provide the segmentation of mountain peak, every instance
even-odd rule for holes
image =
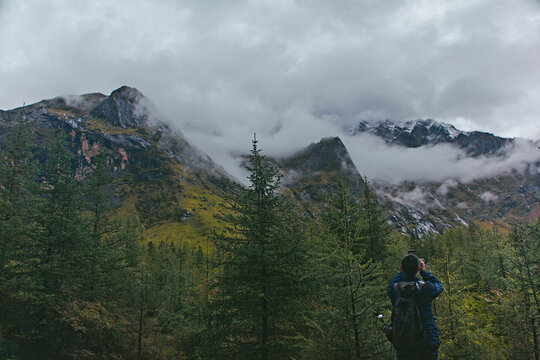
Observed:
[[[283,161],[286,166],[295,165],[300,166],[306,170],[314,172],[317,171],[324,171],[355,167],[355,166],[351,159],[345,146],[339,137],[328,137],[320,140],[319,142],[311,144],[306,148]]]
[[[137,89],[136,88],[125,85],[124,85],[110,93],[110,96],[121,96],[126,99],[128,99],[132,101],[138,101],[139,99],[144,97],[144,95]]]
[[[146,125],[148,121],[150,111],[153,109],[153,105],[140,91],[135,88],[127,86],[122,86],[111,93],[108,97],[92,110],[91,114],[98,117],[105,119],[114,125],[124,128],[135,127]]]
[[[304,213],[313,216],[321,210],[316,204],[325,203],[329,195],[338,187],[338,183],[342,181],[351,191],[357,192],[363,188],[364,182],[352,160],[347,149],[339,137],[328,137],[312,144],[289,157],[280,159],[279,164],[283,173],[283,185],[292,195],[302,208]]]
[[[315,178],[323,174],[333,174],[339,176],[349,184],[353,186],[357,186],[363,182],[358,170],[353,162],[347,149],[339,137],[326,137],[291,156],[280,161],[282,168],[288,172],[292,169],[291,175],[300,172],[311,178]]]
[[[363,133],[371,134],[381,138],[388,144],[414,148],[445,143],[454,145],[462,149],[470,156],[476,157],[483,155],[497,155],[506,145],[513,140],[499,137],[489,133],[475,131],[471,132],[462,131],[457,129],[452,125],[440,122],[430,119],[420,120],[399,121],[395,122],[388,120],[377,122],[361,121],[354,129],[350,130],[352,135],[359,135]]]

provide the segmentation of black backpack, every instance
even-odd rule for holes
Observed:
[[[403,354],[413,354],[419,352],[426,344],[426,330],[421,318],[416,297],[419,292],[423,282],[402,282],[394,284],[394,291],[396,296],[396,300],[392,309],[392,332],[391,334],[392,342],[397,351]]]

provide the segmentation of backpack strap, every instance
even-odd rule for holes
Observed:
[[[411,281],[409,282],[405,281],[401,281],[403,282],[398,282],[393,285],[395,286],[393,286],[396,297],[396,298],[401,297],[401,291],[400,284],[406,283],[404,284],[410,284],[415,283],[415,285],[414,285],[418,290],[419,291],[421,290],[425,283],[426,282],[420,281]]]
[[[399,298],[401,295],[401,291],[399,287],[399,282],[398,282],[394,284],[394,291],[396,295],[396,298]]]

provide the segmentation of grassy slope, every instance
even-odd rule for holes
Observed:
[[[201,245],[205,249],[205,241],[212,230],[221,231],[227,227],[218,217],[228,208],[227,203],[230,194],[208,182],[202,181],[186,171],[171,159],[156,162],[154,167],[132,168],[118,174],[112,185],[116,189],[119,203],[116,213],[119,218],[137,218],[144,227],[144,241],[158,244],[162,242],[187,243],[194,247]],[[317,214],[324,205],[327,194],[335,185],[336,173],[330,171],[318,173],[304,179],[296,186],[283,189],[294,205],[306,216]],[[136,135],[151,143],[153,150],[148,152],[148,156],[164,157],[157,147],[157,142],[148,128],[131,128],[125,129],[93,117],[86,113],[69,109],[59,109],[48,107],[48,112],[63,121],[85,119],[80,125],[85,133],[99,137],[105,135]],[[472,204],[483,203],[478,195],[487,189],[500,198],[505,198],[503,190],[517,185],[514,182],[524,179],[508,177],[475,182],[470,185],[471,189],[461,189],[454,191],[449,200],[450,208],[464,218],[465,211],[456,207],[460,202]],[[485,214],[499,219],[506,215],[506,222],[498,222],[500,227],[508,228],[508,221],[515,218],[537,217],[540,212],[540,204],[529,196],[515,192],[506,197],[506,204],[521,204],[525,201],[533,206],[529,212],[508,207],[509,212],[501,211],[496,203],[486,203],[482,210],[483,214],[478,214],[473,218],[485,227],[492,227],[490,223],[484,220]],[[151,180],[143,180],[140,175],[148,172],[160,175]],[[308,197],[303,196],[305,191],[309,193]],[[435,216],[439,214],[426,214],[426,216]],[[114,151],[110,151],[112,155],[118,156]]]
[[[224,190],[203,179],[185,171],[182,166],[168,156],[157,146],[158,140],[153,137],[153,130],[149,128],[123,128],[94,117],[87,112],[67,107],[46,106],[48,114],[57,119],[58,123],[74,121],[79,125],[74,135],[64,127],[71,142],[70,146],[75,153],[81,150],[81,145],[76,141],[83,132],[86,138],[102,139],[104,135],[135,135],[149,142],[152,146],[137,156],[151,158],[151,165],[128,163],[125,170],[113,173],[112,190],[118,206],[115,210],[115,217],[122,219],[136,219],[143,227],[143,242],[151,241],[156,244],[163,242],[186,243],[195,248],[200,245],[206,251],[206,240],[211,232],[225,230],[225,225],[218,217],[228,209],[226,198],[231,197]],[[117,149],[107,149],[112,165],[120,163]],[[43,132],[37,123],[34,130],[41,135],[42,147],[52,133]],[[147,173],[159,175],[149,179],[144,177]],[[22,112],[34,110],[35,106],[24,108]],[[127,149],[129,159],[136,155]],[[19,115],[10,114],[9,119]]]

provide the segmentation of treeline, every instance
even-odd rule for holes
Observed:
[[[46,150],[47,160],[44,165],[37,162],[32,151],[33,142],[24,122],[18,122],[3,139],[4,144],[0,157],[0,359],[52,359],[121,358],[127,354],[134,359],[138,320],[133,305],[141,298],[140,284],[142,280],[139,240],[139,230],[135,224],[123,223],[111,220],[110,215],[107,167],[106,155],[102,153],[95,158],[95,169],[85,183],[75,179],[75,171],[63,136],[57,135]]]
[[[385,214],[367,185],[362,195],[349,191],[341,181],[316,222],[300,218],[279,193],[279,170],[264,159],[254,142],[249,164],[250,187],[238,189],[223,220],[229,225],[225,231],[211,235],[204,247],[191,248],[182,241],[182,233],[174,243],[141,244],[141,228],[136,219],[116,220],[110,199],[114,196],[105,151],[94,158],[94,170],[84,181],[78,180],[63,136],[58,134],[48,150],[45,165],[36,161],[33,141],[23,121],[11,128],[3,141],[0,160],[0,359],[392,359],[395,354],[380,329],[379,313],[389,322],[391,307],[386,295],[387,282],[397,273],[400,259],[411,247],[430,264],[432,272],[444,283],[445,291],[435,302],[436,319],[442,334],[441,357],[449,359],[538,359],[538,310],[539,224],[517,224],[509,235],[473,226],[422,239],[399,235],[388,226]]]
[[[535,223],[516,223],[510,233],[505,235],[500,234],[495,227],[491,231],[483,230],[473,224],[467,228],[453,229],[440,236],[434,236],[414,243],[420,254],[427,259],[435,275],[444,283],[445,291],[436,302],[437,319],[441,333],[441,353],[452,359],[539,359],[539,331],[540,237],[540,221]]]

